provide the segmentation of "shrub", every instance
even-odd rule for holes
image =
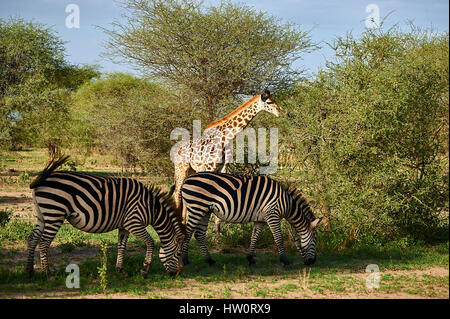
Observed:
[[[305,192],[315,198],[322,214],[329,218],[328,238],[340,245],[351,246],[359,242],[375,242],[403,237],[432,240],[437,236],[442,218],[448,219],[448,193],[449,189],[448,160],[448,55],[448,33],[441,34],[412,27],[407,33],[396,27],[387,30],[367,30],[358,39],[350,35],[337,38],[333,47],[336,54],[336,61],[327,63],[327,68],[319,72],[316,79],[300,83],[298,87],[285,96],[280,103],[291,124],[285,129],[290,137],[289,148],[295,150],[299,162],[291,164],[295,170],[295,177]]]

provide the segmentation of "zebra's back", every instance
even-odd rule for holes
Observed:
[[[125,178],[106,177],[88,174],[58,171],[53,173],[34,190],[34,197],[39,209],[45,210],[44,218],[46,223],[51,223],[53,218],[56,220],[63,214],[68,221],[75,227],[85,232],[96,233],[108,232],[120,227],[127,213],[132,210],[137,203],[136,199],[143,195],[144,185],[136,180]]]
[[[204,172],[190,175],[185,181],[182,187],[182,198],[189,208],[189,219],[210,210],[222,220],[233,223],[260,222],[265,221],[265,213],[273,207],[280,204],[284,190],[282,186],[277,182],[265,176],[236,176],[214,172]]]

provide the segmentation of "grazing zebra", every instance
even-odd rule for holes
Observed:
[[[307,266],[314,263],[316,259],[316,228],[321,219],[314,216],[304,197],[295,191],[288,191],[278,182],[265,176],[236,176],[213,172],[204,172],[191,175],[185,180],[181,191],[182,203],[187,209],[188,217],[186,235],[182,250],[182,260],[184,265],[189,264],[188,255],[189,242],[193,233],[199,244],[206,263],[214,264],[206,246],[206,230],[211,213],[215,214],[220,219],[230,223],[254,223],[249,252],[247,258],[251,266],[255,266],[254,254],[257,241],[266,222],[270,226],[276,244],[281,261],[287,269],[292,268],[285,254],[281,226],[281,221],[284,217],[293,226],[297,233],[295,243]]]
[[[85,232],[94,233],[103,233],[118,229],[118,253],[116,267],[117,271],[125,274],[122,268],[123,256],[128,238],[130,233],[143,240],[147,246],[145,259],[143,264],[142,275],[147,276],[152,258],[154,242],[145,227],[151,224],[160,238],[161,246],[159,254],[160,259],[169,274],[174,275],[182,271],[179,261],[185,230],[181,223],[181,215],[174,207],[171,193],[165,193],[153,186],[148,188],[134,179],[106,177],[72,172],[54,171],[60,166],[66,162],[69,157],[62,157],[50,163],[29,187],[33,190],[33,198],[37,214],[37,224],[28,239],[28,257],[26,269],[31,277],[33,276],[34,258],[34,251],[39,242],[42,269],[48,278],[49,274],[47,255],[51,243],[65,219],[74,227]]]

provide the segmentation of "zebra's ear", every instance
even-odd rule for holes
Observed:
[[[322,218],[316,218],[315,220],[310,223],[310,224],[313,229],[317,227],[320,222],[321,222]]]

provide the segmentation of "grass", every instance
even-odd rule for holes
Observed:
[[[149,232],[155,240],[154,257],[147,280],[141,277],[140,272],[145,253],[145,243],[131,235],[129,240],[123,266],[129,277],[114,272],[117,253],[117,231],[104,234],[90,234],[81,232],[67,223],[62,226],[52,244],[49,257],[54,277],[50,280],[45,279],[37,267],[35,278],[31,280],[25,271],[26,251],[26,240],[34,226],[34,220],[28,221],[18,217],[15,204],[2,205],[0,196],[0,298],[28,297],[33,298],[58,296],[62,298],[81,297],[102,297],[113,298],[123,296],[150,298],[316,298],[377,297],[384,298],[393,296],[408,297],[449,298],[448,284],[449,246],[448,241],[430,245],[420,242],[412,242],[401,240],[383,244],[365,245],[337,250],[330,244],[321,243],[316,264],[312,267],[305,267],[288,232],[284,232],[288,258],[294,265],[293,271],[285,271],[281,264],[270,232],[267,227],[263,231],[256,253],[257,269],[249,268],[245,257],[252,227],[248,225],[225,225],[220,239],[214,238],[212,222],[208,234],[207,243],[217,264],[212,267],[204,262],[196,241],[192,239],[189,257],[191,264],[185,267],[181,275],[175,278],[167,276],[158,256],[159,240],[152,228],[148,227]],[[45,150],[29,150],[0,155],[0,187],[3,192],[29,192],[28,185],[37,173],[44,167],[47,157]],[[94,155],[86,158],[74,158],[75,162],[81,163],[77,170],[93,172],[100,174],[116,174],[121,169],[110,165],[110,160]],[[70,289],[65,287],[66,268],[69,263],[78,263],[81,278],[80,289]],[[372,290],[366,288],[366,266],[374,263],[380,268],[380,288]]]
[[[226,298],[243,297],[260,298],[321,297],[338,295],[369,296],[375,292],[388,295],[401,294],[424,297],[448,297],[449,275],[439,275],[417,272],[421,270],[439,267],[448,269],[448,242],[431,246],[421,245],[399,248],[394,247],[355,249],[347,253],[319,252],[316,264],[310,268],[306,268],[298,254],[289,254],[289,259],[293,262],[294,270],[288,271],[284,270],[274,250],[258,250],[256,258],[259,267],[255,269],[248,267],[245,257],[245,249],[237,249],[224,254],[220,249],[213,249],[212,256],[218,263],[212,267],[205,263],[195,240],[191,241],[190,258],[191,264],[185,267],[181,275],[175,278],[167,276],[164,268],[157,257],[159,248],[157,236],[152,232],[156,245],[153,261],[148,278],[144,279],[139,275],[145,252],[145,245],[132,235],[124,261],[124,268],[130,277],[125,277],[115,272],[117,231],[104,234],[89,234],[83,233],[65,224],[57,235],[50,251],[49,259],[55,269],[53,280],[46,280],[37,268],[35,278],[30,280],[24,269],[25,254],[26,248],[25,239],[34,225],[12,220],[0,229],[0,239],[3,244],[0,249],[0,297],[11,297],[25,293],[29,297],[37,297],[43,294],[56,295],[60,297],[122,295],[153,298],[177,297]],[[66,272],[65,268],[74,258],[80,267],[81,289],[69,289],[65,287]],[[366,273],[365,269],[368,264],[378,264],[381,273],[380,288],[375,291],[370,291],[365,288]],[[102,250],[100,243],[111,247]],[[92,252],[81,256],[77,252]],[[17,262],[16,257],[21,254],[21,262]]]
[[[19,151],[10,152],[0,151],[0,190],[7,192],[29,192],[29,185],[37,174],[44,168],[49,158],[46,149],[31,148]],[[107,176],[129,176],[137,179],[143,182],[149,182],[168,185],[170,182],[167,177],[156,177],[149,178],[138,172],[131,172],[123,170],[120,166],[116,164],[116,160],[111,156],[95,154],[85,155],[75,154],[70,150],[71,159],[68,164],[61,166],[65,170],[71,170],[74,168],[79,172],[83,172],[97,174]]]

